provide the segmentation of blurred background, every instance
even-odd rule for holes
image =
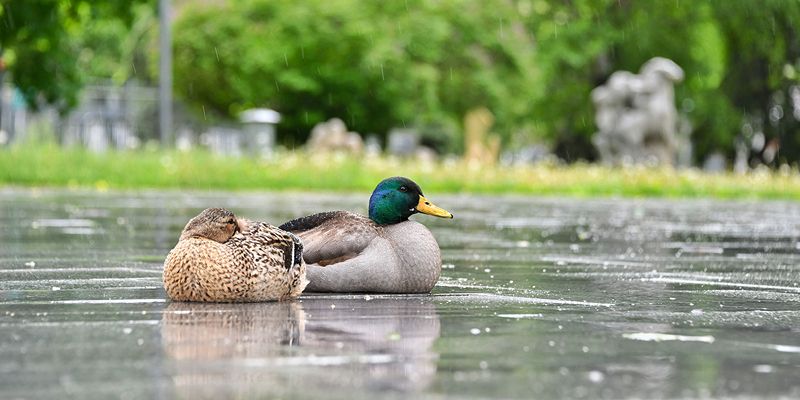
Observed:
[[[800,2],[779,0],[747,1],[510,0],[478,1],[402,0],[398,1],[150,0],[99,2],[75,0],[0,1],[0,147],[40,140],[100,152],[158,147],[236,156],[255,152],[264,158],[283,150],[334,151],[356,154],[388,154],[426,159],[463,158],[501,165],[583,161],[610,164],[663,164],[743,173],[754,168],[793,168],[800,156]]]

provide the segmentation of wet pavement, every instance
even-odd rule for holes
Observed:
[[[168,302],[161,286],[161,263],[187,220],[207,206],[224,206],[243,216],[275,223],[313,212],[336,209],[365,212],[367,195],[330,195],[177,192],[97,192],[15,189],[0,189],[0,398],[348,398],[800,398],[800,205],[787,202],[733,202],[702,200],[586,200],[547,198],[444,196],[428,193],[432,200],[456,214],[456,220],[413,217],[429,226],[443,248],[444,274],[431,296],[309,295],[296,302],[249,304],[197,304]]]

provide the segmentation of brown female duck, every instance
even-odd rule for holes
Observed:
[[[167,294],[172,300],[210,302],[249,302],[292,299],[300,295],[306,285],[306,266],[302,258],[302,244],[295,235],[264,223],[239,219],[230,211],[220,208],[209,208],[189,221],[184,229],[176,246],[170,252],[165,261],[163,279]]]

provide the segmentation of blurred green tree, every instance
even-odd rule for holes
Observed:
[[[301,2],[278,2],[263,0],[240,0],[183,9],[175,28],[175,81],[177,93],[205,114],[231,118],[244,109],[257,106],[270,106],[285,115],[280,127],[297,141],[303,140],[316,122],[339,116],[354,130],[383,135],[393,126],[415,126],[445,137],[451,149],[458,149],[462,142],[453,140],[466,110],[485,105],[497,115],[499,132],[521,131],[530,123],[530,89],[536,86],[537,67],[534,63],[532,37],[518,20],[513,2],[499,2],[487,8],[482,2],[438,2],[415,0],[401,2],[323,1]]]
[[[738,115],[733,120],[743,127],[732,131],[728,138],[738,134],[749,145],[753,136],[761,132],[765,138],[764,142],[779,146],[776,156],[767,156],[763,154],[768,146],[763,149],[754,148],[762,157],[761,161],[770,164],[800,161],[800,113],[795,110],[800,110],[800,1],[765,0],[758,2],[744,2],[716,0],[711,3],[726,47],[725,58],[725,72],[719,89]]]
[[[520,1],[530,6],[530,14],[524,18],[537,39],[537,63],[542,71],[541,82],[549,95],[538,98],[535,115],[543,125],[541,133],[556,142],[560,156],[570,159],[592,157],[591,136],[594,132],[593,109],[588,99],[592,89],[603,82],[616,70],[638,71],[639,67],[651,57],[660,56],[675,60],[686,72],[686,80],[676,87],[677,106],[693,125],[692,137],[698,159],[715,150],[722,150],[732,156],[735,142],[741,133],[743,124],[754,124],[764,128],[768,136],[780,138],[784,156],[795,161],[800,157],[800,134],[796,119],[776,110],[775,105],[789,109],[790,90],[798,84],[800,61],[800,2],[776,0],[757,2],[715,0],[707,2],[639,2],[627,0],[576,0],[568,2],[539,1]],[[779,122],[769,120],[770,113],[783,116]]]
[[[152,0],[98,2],[86,0],[48,0],[26,1],[0,0],[0,55],[15,84],[32,107],[37,108],[41,101],[57,106],[60,110],[66,110],[75,105],[81,88],[90,77],[114,78],[118,81],[124,81],[135,67],[133,57],[136,39],[130,39],[131,26],[137,21],[135,32],[141,31],[141,24],[149,9],[152,16]]]
[[[672,2],[637,2],[626,0],[578,0],[562,2],[540,0],[494,1],[491,8],[481,1],[441,1],[413,0],[381,3],[350,1],[275,2],[266,0],[234,0],[224,3],[185,7],[176,26],[176,91],[206,116],[233,118],[243,109],[256,106],[276,107],[286,118],[281,129],[296,141],[302,141],[316,122],[336,116],[344,119],[354,130],[384,134],[390,127],[412,125],[445,137],[451,150],[460,150],[460,123],[466,111],[483,105],[496,114],[496,130],[507,144],[524,144],[543,139],[557,146],[559,154],[567,159],[594,158],[590,139],[595,130],[589,93],[619,69],[635,71],[652,56],[673,58],[687,72],[685,82],[677,87],[678,107],[692,123],[699,156],[717,149],[731,152],[745,118],[752,118],[754,109],[766,109],[778,86],[788,87],[780,72],[797,60],[797,13],[800,3],[771,0],[763,4],[717,1],[687,4]],[[759,23],[748,23],[748,15],[758,15]]]
[[[771,0],[757,2],[710,0],[705,2],[608,0],[497,0],[490,3],[475,0],[366,2],[354,0],[290,2],[263,0],[231,0],[220,2],[176,0],[175,51],[175,90],[197,114],[210,118],[234,119],[243,109],[260,106],[274,107],[285,116],[280,128],[290,144],[303,142],[314,124],[332,117],[342,117],[353,130],[383,135],[392,127],[413,126],[443,143],[448,150],[461,151],[462,118],[471,108],[488,107],[496,116],[494,129],[507,145],[516,146],[538,141],[551,142],[565,159],[593,158],[594,113],[588,94],[618,69],[634,71],[654,55],[671,58],[686,70],[686,80],[675,88],[679,110],[691,120],[698,159],[715,149],[733,153],[734,144],[759,132],[780,145],[779,162],[800,160],[800,126],[796,111],[800,101],[800,1]],[[146,50],[155,26],[154,1],[96,2],[85,0],[0,1],[0,51],[14,81],[34,107],[42,100],[66,109],[75,104],[80,87],[95,77],[122,83],[133,76],[147,80],[156,73],[143,65],[156,59]]]
[[[577,0],[563,3],[534,2],[533,16],[528,19],[538,39],[539,47],[537,58],[543,70],[543,83],[551,95],[538,99],[537,114],[544,125],[543,133],[551,137],[558,147],[558,153],[566,159],[593,158],[593,150],[590,140],[595,131],[593,106],[589,100],[591,90],[604,82],[614,71],[621,70],[636,72],[650,58],[660,56],[672,59],[687,72],[685,81],[676,87],[677,106],[688,115],[698,130],[709,136],[715,136],[732,130],[726,117],[729,106],[717,91],[724,68],[723,47],[708,4],[677,5],[671,2],[643,2],[608,0]],[[721,118],[709,111],[714,108],[725,116]]]

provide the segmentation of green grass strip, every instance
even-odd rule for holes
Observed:
[[[334,154],[318,155],[301,152],[281,152],[268,160],[222,157],[199,150],[184,152],[173,150],[143,150],[122,152],[94,153],[81,149],[65,149],[51,145],[0,148],[0,185],[75,187],[91,187],[99,189],[182,188],[220,190],[284,190],[371,191],[379,180],[389,176],[402,175],[414,179],[429,193],[439,192],[489,194],[520,194],[581,196],[756,198],[761,199],[800,199],[800,173],[795,169],[776,171],[758,170],[744,175],[704,173],[695,169],[639,168],[616,169],[587,164],[518,166],[510,167],[473,165],[460,161],[449,160],[433,163],[428,163],[384,157],[365,157],[357,158]]]

